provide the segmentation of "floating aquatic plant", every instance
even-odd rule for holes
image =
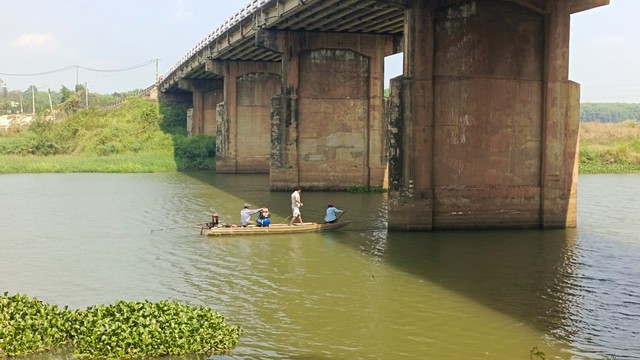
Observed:
[[[0,299],[0,355],[16,356],[43,350],[49,350],[68,341],[73,345],[73,356],[81,358],[117,358],[154,357],[168,355],[203,354],[215,354],[228,352],[238,344],[241,331],[240,327],[227,324],[223,316],[210,308],[199,306],[191,306],[175,301],[151,302],[147,301],[127,302],[119,300],[115,304],[90,306],[85,310],[63,310],[24,295],[8,296],[6,292]]]
[[[34,298],[18,294],[9,297],[6,291],[0,299],[0,355],[17,356],[44,350],[49,350],[68,341],[72,315],[66,307],[62,310],[55,305],[51,305]]]

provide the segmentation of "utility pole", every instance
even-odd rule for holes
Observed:
[[[85,82],[85,108],[89,109],[89,100],[88,91],[87,82]]]
[[[52,103],[51,94],[50,88],[48,88],[48,93],[50,108],[51,113],[53,118],[53,122],[55,123],[55,113],[53,109]]]
[[[158,83],[159,79],[159,60],[157,57],[155,60],[156,64],[155,81],[156,85]]]
[[[35,86],[33,85],[31,86],[32,94],[32,110],[34,115],[36,114],[35,103]]]

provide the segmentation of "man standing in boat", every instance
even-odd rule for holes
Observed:
[[[292,217],[290,224],[291,226],[297,217],[302,225],[303,222],[303,218],[302,220],[300,209],[303,205],[301,201],[300,196],[301,189],[298,185],[294,189],[294,191],[291,195]]]

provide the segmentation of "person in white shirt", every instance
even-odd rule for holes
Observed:
[[[300,196],[301,189],[298,185],[294,188],[294,192],[291,195],[292,218],[290,224],[291,226],[297,217],[302,225],[303,221],[303,220],[301,216],[300,207],[304,205],[301,201]]]
[[[251,221],[251,216],[261,211],[262,209],[263,208],[253,209],[249,209],[250,205],[246,203],[245,203],[243,208],[240,213],[240,226],[244,227],[248,225]]]

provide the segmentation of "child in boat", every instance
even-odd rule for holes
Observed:
[[[268,227],[270,224],[270,214],[269,209],[265,207],[266,208],[262,208],[256,220],[256,225],[260,227]]]

